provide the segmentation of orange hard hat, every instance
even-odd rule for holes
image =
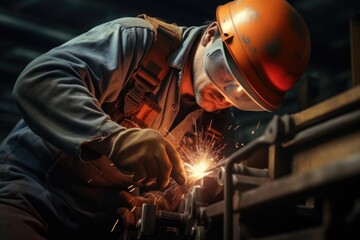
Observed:
[[[219,27],[222,40],[225,46],[225,57],[232,73],[252,99],[265,110],[272,111],[280,107],[286,92],[296,84],[303,74],[309,62],[311,45],[309,31],[304,21],[297,11],[285,0],[237,0],[218,6],[216,11],[217,23]]]

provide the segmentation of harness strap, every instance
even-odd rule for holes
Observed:
[[[167,23],[159,19],[150,17],[144,14],[137,16],[153,24],[155,31],[155,37],[152,46],[139,67],[134,73],[132,77],[133,77],[135,84],[133,88],[129,90],[125,97],[124,109],[127,109],[124,113],[125,122],[121,125],[131,125],[126,127],[147,127],[151,122],[162,109],[155,99],[154,92],[156,89],[167,75],[170,69],[167,63],[167,59],[172,52],[180,46],[181,40],[181,31],[179,27],[174,24]]]
[[[180,44],[181,40],[181,31],[179,27],[174,24],[170,24],[156,18],[152,18],[144,14],[137,16],[144,19],[153,25],[156,30],[154,42],[143,62],[139,69],[135,72],[134,77],[142,84],[151,91],[155,90],[155,89],[161,82],[165,77],[168,71],[169,71],[169,67],[167,63],[167,59],[171,52],[178,48]]]

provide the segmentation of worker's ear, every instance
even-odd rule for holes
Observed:
[[[212,22],[206,29],[201,39],[201,45],[203,45],[205,47],[208,43],[212,41],[216,34],[219,30],[216,22]]]

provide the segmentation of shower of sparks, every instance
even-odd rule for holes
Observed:
[[[219,145],[216,138],[215,133],[211,133],[211,121],[208,128],[204,130],[198,130],[195,123],[195,130],[192,137],[185,137],[181,142],[179,151],[180,155],[184,161],[184,166],[186,171],[188,175],[188,185],[192,185],[198,180],[212,173],[212,169],[216,166],[216,164],[220,159],[220,153],[224,146]]]

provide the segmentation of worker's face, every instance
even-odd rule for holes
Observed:
[[[222,49],[222,42],[220,38],[216,39],[218,40],[206,42],[203,53],[195,59],[197,67],[194,70],[194,92],[196,100],[199,106],[205,110],[210,112],[234,106],[242,110],[259,111],[264,110],[258,106],[248,95],[231,73],[226,63]],[[213,40],[215,38],[211,36],[209,39]]]
[[[227,108],[233,105],[228,101],[225,98],[219,91],[212,81],[210,79],[206,73],[205,71],[198,71],[197,75],[194,79],[194,93],[196,100],[197,104],[206,111],[211,112]]]
[[[193,85],[194,93],[196,100],[197,104],[206,111],[211,112],[230,107],[232,104],[226,100],[224,96],[222,95],[206,73],[205,68],[203,54],[205,48],[211,46],[211,40],[216,30],[216,24],[211,24],[204,34],[201,40],[200,44],[203,48],[201,52],[195,55],[194,63],[193,68]]]

